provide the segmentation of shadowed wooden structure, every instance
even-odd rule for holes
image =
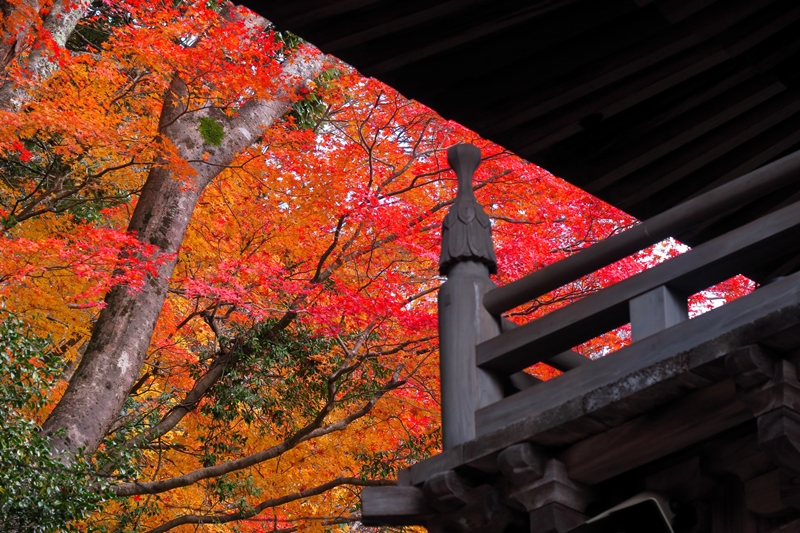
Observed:
[[[643,492],[673,503],[660,527],[640,522],[627,531],[690,533],[784,533],[800,531],[800,277],[800,8],[796,0],[253,0],[244,3],[276,23],[438,111],[645,221],[641,225],[499,289],[488,277],[495,265],[488,229],[468,188],[480,154],[464,145],[451,149],[450,162],[459,177],[460,195],[446,218],[441,269],[448,278],[439,293],[444,452],[399,473],[397,486],[364,489],[363,516],[367,524],[420,524],[435,533],[485,532],[582,533],[625,530],[623,522],[585,522]],[[669,236],[693,245],[692,251],[517,328],[501,316],[504,312]],[[751,294],[689,321],[687,296],[740,272],[764,284]],[[602,359],[589,362],[570,348],[630,321],[633,344]],[[541,384],[520,371],[540,361],[564,371],[564,375]]]

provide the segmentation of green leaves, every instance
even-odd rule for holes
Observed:
[[[385,450],[355,452],[351,453],[361,465],[360,478],[365,479],[387,479],[396,477],[399,470],[406,468],[428,457],[431,449],[440,446],[441,431],[437,429],[434,433],[417,436],[410,434],[402,440],[400,445],[393,449]]]
[[[4,321],[0,322],[0,400],[0,415],[19,415],[21,409],[37,409],[44,405],[45,400],[44,395],[50,384],[60,371],[58,359],[48,352],[49,342],[33,335],[20,320],[10,314]]]
[[[293,107],[287,114],[294,119],[296,128],[301,129],[316,130],[322,122],[328,110],[328,105],[320,95],[330,86],[330,82],[336,79],[342,75],[342,70],[335,68],[329,68],[317,77],[313,84],[309,84],[311,88],[308,88],[303,91],[303,97],[295,103]]]
[[[215,146],[220,146],[225,135],[224,126],[213,118],[209,117],[201,117],[199,120],[198,130],[201,136],[206,143]]]
[[[79,52],[92,52],[101,49],[111,36],[115,28],[121,27],[132,22],[132,17],[121,8],[111,3],[100,0],[94,0],[89,7],[85,16],[78,23],[65,44],[67,49]]]
[[[46,394],[60,372],[61,361],[49,350],[49,341],[34,335],[27,326],[11,314],[0,325],[0,417],[4,422],[4,428],[0,435],[0,521],[5,531],[45,532],[75,530],[69,522],[80,519],[88,512],[95,510],[108,495],[92,475],[90,466],[79,456],[67,467],[51,452],[47,438],[41,436],[37,425],[26,417],[28,413],[43,406],[46,400]]]
[[[331,340],[313,336],[303,330],[272,332],[274,321],[267,321],[239,331],[231,347],[231,362],[224,375],[212,390],[213,401],[200,408],[203,413],[226,425],[239,417],[248,424],[258,420],[271,422],[281,433],[294,430],[307,417],[314,416],[324,393],[324,376],[318,371],[315,356],[328,352],[333,344]],[[285,412],[291,406],[290,413]]]

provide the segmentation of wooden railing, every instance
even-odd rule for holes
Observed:
[[[669,237],[677,235],[701,223],[733,209],[751,202],[800,178],[800,152],[796,152],[706,193],[696,197],[643,222],[631,229],[611,237],[565,259],[488,293],[484,298],[484,305],[489,312],[498,315],[534,299]]]
[[[505,400],[509,379],[520,390],[536,382],[520,371],[542,361],[564,372],[592,362],[569,350],[573,347],[630,322],[633,343],[687,320],[687,299],[692,294],[800,248],[800,202],[791,204],[702,244],[683,254],[517,328],[500,318],[500,314],[671,236],[677,235],[800,179],[800,152],[797,152],[697,197],[568,258],[500,288],[494,288],[488,276],[494,261],[493,252],[442,256],[442,273],[449,276],[440,293],[440,342],[444,446],[448,449],[496,428],[498,421],[476,420],[476,412],[497,413],[488,406]],[[477,165],[476,152],[461,148],[450,153],[451,165],[458,172],[461,188],[470,183],[472,171]],[[535,397],[535,389],[525,393],[526,402]],[[447,229],[443,234],[443,252],[447,249]],[[473,198],[461,201],[474,209]],[[510,415],[501,423],[512,423],[514,415]],[[458,209],[461,192],[453,210]]]

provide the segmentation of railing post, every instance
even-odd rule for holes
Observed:
[[[497,267],[491,236],[490,220],[476,199],[472,187],[472,176],[480,161],[480,150],[472,145],[460,144],[448,149],[448,162],[458,176],[458,194],[443,222],[440,273],[449,279],[440,288],[438,298],[443,447],[448,449],[476,437],[474,411],[502,399],[502,386],[491,374],[476,367],[475,348],[476,344],[500,334],[500,322],[483,307],[483,294],[496,287],[489,277],[490,273],[496,273]]]
[[[688,319],[687,297],[667,287],[662,285],[629,301],[631,332],[631,340],[635,342],[679,323]]]

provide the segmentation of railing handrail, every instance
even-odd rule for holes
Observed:
[[[667,238],[687,230],[698,224],[738,206],[746,204],[789,183],[800,176],[800,150],[742,176],[728,183],[678,205],[637,225],[562,260],[489,292],[483,298],[484,307],[491,313],[498,315],[534,299]]]
[[[800,200],[702,244],[682,255],[675,257],[541,317],[482,342],[476,348],[476,364],[482,368],[506,375],[519,371],[539,362],[547,363],[550,357],[622,325],[635,319],[640,323],[646,313],[636,317],[631,316],[629,305],[632,300],[662,286],[674,291],[681,299],[684,314],[688,296],[718,283],[742,271],[784,254],[790,250],[800,248],[795,236],[800,225]],[[657,308],[648,311],[657,314]]]

